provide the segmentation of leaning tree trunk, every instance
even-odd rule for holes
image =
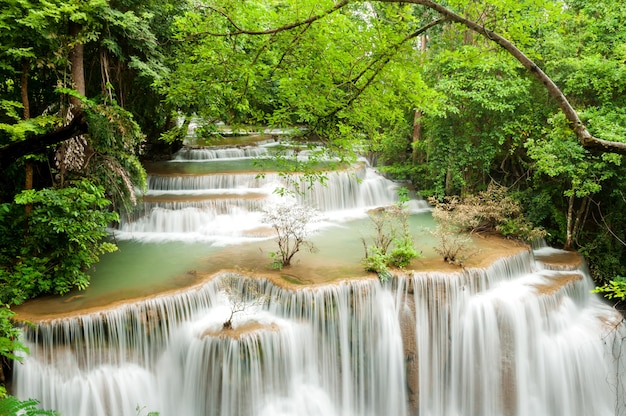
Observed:
[[[422,124],[421,119],[423,115],[423,109],[416,109],[414,113],[413,127],[412,138],[412,160],[413,164],[418,163],[423,163],[423,152],[418,151],[418,143],[422,141]],[[427,49],[428,37],[425,33],[419,36],[419,49],[421,53],[420,59],[422,59]]]
[[[569,122],[571,128],[578,138],[583,147],[600,151],[626,154],[626,142],[608,141],[594,137],[587,129],[580,119],[577,113],[558,86],[536,64],[511,42],[502,36],[488,29],[476,22],[465,18],[457,14],[440,4],[429,0],[379,0],[388,3],[408,3],[422,5],[437,12],[448,20],[461,24],[479,34],[494,42],[511,54],[516,59],[538,80],[542,83],[550,95],[557,103]]]
[[[33,136],[21,141],[12,142],[6,146],[0,147],[0,170],[6,168],[18,158],[28,154],[44,153],[50,146],[57,145],[63,141],[88,132],[88,126],[83,112],[78,112],[74,117],[70,123],[53,131],[39,135]]]
[[[412,138],[412,160],[413,164],[418,163],[423,163],[423,158],[421,153],[418,149],[418,145],[422,140],[422,127],[421,118],[424,112],[420,109],[416,109],[414,113],[413,127]]]

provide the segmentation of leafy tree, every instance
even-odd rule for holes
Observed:
[[[553,208],[547,207],[544,223],[550,230],[554,243],[581,250],[589,260],[592,273],[597,282],[605,282],[626,272],[621,265],[624,254],[621,214],[624,208],[623,183],[619,178],[623,177],[622,157],[591,152],[576,143],[576,138],[568,132],[568,123],[562,115],[550,114],[543,135],[528,141],[526,145],[533,162],[538,192],[535,201],[549,197]],[[592,133],[614,141],[623,141],[625,124],[623,57],[622,48],[625,35],[620,22],[626,21],[626,14],[616,3],[608,1],[569,1],[559,27],[538,43],[544,65],[572,102],[580,111],[581,118]]]
[[[28,299],[44,293],[54,293],[63,294],[75,288],[82,289],[87,287],[89,280],[88,270],[91,265],[97,261],[100,254],[115,250],[115,245],[102,240],[107,236],[106,226],[112,221],[116,221],[118,217],[117,213],[104,211],[110,202],[104,198],[104,189],[83,180],[65,188],[24,191],[16,196],[14,204],[0,204],[0,223],[3,243],[0,252],[0,298],[3,303],[19,304]],[[32,209],[28,215],[20,207],[31,203]]]
[[[0,185],[0,298],[3,303],[19,303],[43,293],[65,293],[74,288],[85,288],[89,278],[87,272],[100,254],[113,250],[114,246],[104,240],[107,226],[118,219],[104,195],[110,196],[117,210],[132,208],[135,188],[145,185],[145,173],[138,159],[145,137],[136,119],[151,133],[163,128],[166,117],[159,117],[160,98],[152,87],[152,81],[166,70],[162,62],[164,46],[158,43],[169,37],[169,21],[186,1],[149,1],[141,2],[89,0],[69,1],[8,0],[0,2],[0,167],[2,174]],[[0,413],[52,414],[37,410],[34,401],[20,402],[8,397],[0,406]],[[0,324],[12,329],[7,315],[0,314]],[[1,333],[2,355],[7,337]],[[127,109],[140,110],[133,115]],[[84,97],[101,97],[89,100]]]
[[[517,151],[523,139],[533,128],[531,120],[520,119],[518,115],[529,107],[530,83],[513,60],[500,53],[492,53],[485,57],[482,48],[471,46],[461,46],[458,50],[447,50],[438,54],[426,66],[433,85],[446,98],[441,114],[425,112],[422,121],[424,125],[423,140],[417,144],[417,149],[428,162],[413,179],[420,184],[425,194],[440,197],[486,188],[496,167],[496,161],[501,161]]]

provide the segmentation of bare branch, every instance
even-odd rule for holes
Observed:
[[[602,212],[600,207],[600,203],[595,201],[591,201],[596,205],[597,211],[600,217],[601,221],[605,228],[618,242],[624,246],[626,246],[626,241],[625,241],[618,236],[612,229],[606,221],[605,217]],[[597,219],[595,219],[595,215],[594,214],[594,218],[597,224],[600,224]]]

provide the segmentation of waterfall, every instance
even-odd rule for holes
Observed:
[[[254,273],[221,271],[188,284],[192,287],[92,312],[44,320],[23,327],[23,341],[30,351],[13,369],[13,393],[20,399],[33,398],[64,416],[135,416],[152,411],[173,416],[626,416],[624,345],[626,334],[620,315],[591,293],[592,283],[582,258],[537,243],[530,249],[497,261],[486,268],[462,268],[449,272],[398,271],[396,276],[383,284],[371,275],[323,279],[334,283],[284,286],[289,275],[271,280],[263,266],[253,264]],[[337,225],[330,254],[318,262],[339,269],[344,265],[332,256],[348,256],[352,235],[339,223],[366,216],[367,210],[397,202],[397,185],[364,164],[326,173],[324,183],[309,184],[302,175],[259,174],[231,166],[232,173],[218,172],[215,163],[222,167],[234,160],[269,155],[263,148],[185,149],[172,161],[151,173],[142,206],[114,230],[116,238],[144,242],[196,242],[201,248],[269,239],[268,226],[262,223],[262,211],[281,198],[275,191],[282,188],[295,192],[297,202],[320,209],[327,227]],[[235,269],[241,265],[233,256],[245,255],[242,247],[236,246],[210,259]],[[429,209],[426,202],[415,198],[409,206],[413,213]],[[355,242],[368,231],[356,220]],[[145,285],[156,284],[149,275]],[[130,280],[129,271],[120,275]]]
[[[174,155],[174,161],[186,161],[190,160],[199,161],[203,161],[221,159],[239,159],[261,157],[266,156],[268,152],[266,148],[258,146],[245,146],[247,147],[235,148],[192,148],[184,147]]]
[[[25,328],[25,339],[32,352],[16,370],[15,383],[19,396],[39,397],[45,407],[58,409],[63,415],[132,415],[138,404],[166,415],[288,415],[293,414],[356,415],[405,414],[402,340],[392,295],[373,280],[347,282],[327,287],[288,291],[260,280],[258,295],[268,300],[262,305],[246,299],[250,304],[234,321],[235,334],[222,331],[222,325],[230,313],[233,301],[220,289],[225,282],[239,288],[246,279],[222,275],[197,291],[174,297],[163,297],[105,312],[41,323],[34,329]]]
[[[135,415],[138,406],[167,415],[326,415],[349,416],[406,415],[459,416],[466,415],[562,416],[625,415],[622,341],[626,335],[616,312],[589,292],[590,279],[582,267],[549,271],[528,251],[500,260],[486,269],[468,269],[455,273],[409,273],[382,285],[375,279],[349,280],[330,285],[285,289],[265,280],[223,273],[199,287],[173,295],[158,297],[97,313],[59,319],[24,328],[24,339],[31,352],[15,370],[14,381],[18,398],[38,397],[45,408],[53,408],[65,415]],[[243,307],[233,315],[233,330],[222,328],[236,304]]]
[[[393,204],[398,200],[397,184],[383,177],[361,162],[350,169],[326,172],[324,181],[309,183],[300,172],[287,176],[269,172],[260,175],[252,170],[246,171],[201,173],[198,168],[189,168],[193,173],[173,174],[166,168],[148,175],[148,191],[143,195],[143,204],[133,213],[122,218],[118,229],[114,230],[117,239],[150,242],[172,241],[205,242],[221,245],[268,239],[267,224],[262,224],[262,212],[280,198],[276,191],[283,188],[301,204],[315,208],[334,220],[359,217],[365,217],[368,209]],[[243,158],[250,159],[257,154],[267,154],[267,147],[248,147],[244,148],[196,149],[183,149],[176,156],[176,161],[167,162],[167,166],[180,165],[185,161],[200,161],[211,167],[215,159],[225,162]],[[428,204],[420,199],[414,199],[411,206],[413,212],[429,210]]]

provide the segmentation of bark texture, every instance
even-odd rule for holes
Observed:
[[[69,58],[71,67],[71,73],[73,84],[73,88],[82,95],[85,96],[86,88],[84,73],[84,44],[78,39],[82,28],[80,24],[70,21],[69,26],[69,35],[74,39],[75,43],[69,54]],[[70,101],[75,110],[81,108],[81,103],[79,99],[71,96]]]

